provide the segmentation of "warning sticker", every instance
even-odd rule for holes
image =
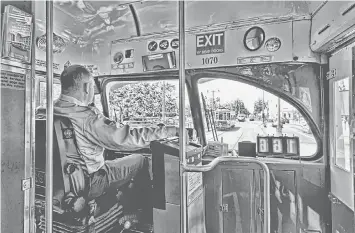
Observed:
[[[2,70],[1,73],[1,88],[5,88],[19,90],[25,90],[25,75]]]
[[[215,54],[220,53],[224,53],[225,51],[225,36],[224,32],[217,32],[213,33],[209,33],[196,35],[196,55]]]

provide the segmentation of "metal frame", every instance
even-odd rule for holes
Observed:
[[[253,163],[259,165],[264,172],[264,221],[264,233],[270,233],[270,174],[268,166],[265,163],[255,159],[250,159],[235,157],[219,157],[215,159],[208,165],[196,166],[187,165],[185,153],[186,147],[185,140],[186,136],[185,123],[185,102],[184,98],[179,98],[179,121],[180,125],[179,129],[180,153],[180,186],[181,192],[180,219],[181,227],[180,229],[181,233],[188,233],[187,224],[187,200],[186,184],[187,186],[186,172],[207,172],[215,168],[220,162],[231,162],[233,161],[241,163]],[[179,1],[179,39],[180,43],[179,56],[179,96],[185,96],[185,21],[185,9],[184,0]]]
[[[180,44],[179,49],[179,107],[179,144],[180,174],[180,229],[181,233],[188,233],[187,224],[187,178],[186,174],[183,169],[186,165],[186,146],[185,141],[186,137],[185,122],[185,99],[183,98],[185,95],[185,85],[186,81],[185,72],[185,8],[185,4],[184,0],[179,1],[179,40]]]
[[[25,143],[30,143],[29,147],[30,151],[29,159],[30,164],[29,168],[25,168],[27,173],[31,178],[31,188],[29,191],[30,217],[29,230],[27,231],[31,233],[36,232],[35,215],[35,155],[35,118],[34,116],[36,103],[35,96],[36,91],[35,68],[36,67],[35,60],[35,53],[36,47],[35,43],[32,43],[31,48],[31,71],[29,76],[26,80],[26,89],[31,88],[29,92],[26,91],[26,101],[30,100],[31,103],[29,107],[30,112],[28,116],[29,124],[26,123],[26,127],[28,127],[30,136],[29,141],[25,139]],[[35,9],[35,2],[31,2],[31,8],[33,19],[34,19],[36,14]],[[35,33],[32,33],[32,42],[35,41]],[[32,28],[33,32],[35,32],[35,23],[33,23]],[[28,110],[27,105],[26,107],[26,113]],[[26,231],[26,228],[23,229]]]
[[[259,165],[264,172],[264,233],[270,233],[270,172],[268,167],[267,164],[257,159],[253,158],[246,158],[230,156],[225,156],[223,157],[219,157],[215,159],[209,164],[208,165],[196,166],[186,165],[182,167],[184,173],[185,172],[207,172],[212,170],[218,165],[223,162],[235,162],[240,163],[255,164]]]
[[[46,205],[45,209],[46,233],[52,233],[53,219],[53,168],[53,49],[52,45],[53,41],[53,1],[46,1],[46,54],[47,86],[46,90],[47,94],[47,98],[46,127],[46,166]]]

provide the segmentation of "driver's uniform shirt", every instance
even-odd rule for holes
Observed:
[[[83,159],[87,166],[88,172],[90,174],[94,173],[105,165],[104,156],[103,157],[104,148],[111,150],[130,151],[148,147],[151,141],[167,137],[175,136],[177,132],[177,127],[171,127],[142,128],[132,129],[128,125],[118,126],[116,122],[112,121],[103,115],[96,107],[88,106],[76,99],[62,94],[54,104],[54,115],[66,117],[70,119],[74,128],[77,145],[79,151]]]

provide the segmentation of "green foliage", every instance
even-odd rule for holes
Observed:
[[[223,104],[219,105],[223,108],[227,108],[231,110],[236,112],[236,114],[240,113],[248,115],[250,114],[249,110],[245,107],[245,105],[243,101],[239,99],[237,99],[230,102]]]
[[[268,108],[268,104],[267,102],[263,102],[263,100],[261,99],[259,99],[255,101],[254,104],[254,114],[258,114],[263,112],[263,109],[267,109]]]
[[[163,82],[156,82],[152,83],[148,82],[138,82],[140,83],[129,84],[111,91],[109,95],[110,106],[117,111],[121,113],[123,117],[129,119],[135,117],[162,117],[163,107],[164,89]],[[165,83],[165,112],[170,115],[177,115],[178,111],[177,100],[177,96],[175,86],[167,83]]]

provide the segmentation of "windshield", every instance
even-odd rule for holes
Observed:
[[[179,85],[178,80],[171,80],[167,81],[141,81],[137,82],[119,81],[110,82],[108,90],[109,110],[109,115],[111,119],[122,124],[127,124],[133,127],[155,127],[162,123],[163,124],[169,126],[179,126],[179,97]],[[186,128],[193,128],[191,113],[187,93],[185,97],[186,119]]]
[[[215,125],[217,130],[218,140],[228,144],[228,150],[233,149],[238,150],[238,142],[248,141],[256,143],[257,136],[280,135],[294,136],[299,137],[300,143],[300,155],[304,157],[314,155],[317,151],[317,144],[308,124],[296,108],[272,94],[250,85],[242,83],[237,81],[224,79],[217,79],[210,81],[206,79],[200,79],[198,88],[205,104],[202,110],[205,116],[204,121],[206,131],[207,141],[213,141],[213,136],[211,128],[211,122],[205,112],[214,112],[216,117],[211,118]],[[225,117],[220,117],[220,113],[223,108],[224,113],[229,111],[230,115]],[[278,120],[278,115],[280,115],[280,123]]]

